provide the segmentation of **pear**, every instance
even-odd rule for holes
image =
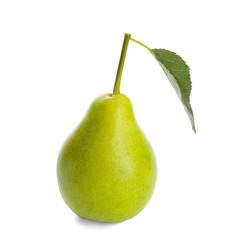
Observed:
[[[120,82],[130,35],[126,33],[124,40],[119,64],[113,92],[113,94],[104,94],[94,100],[90,106],[82,121],[66,140],[59,154],[57,166],[57,175],[60,192],[65,202],[72,211],[81,217],[102,222],[120,222],[131,218],[138,214],[146,205],[152,196],[156,180],[157,174],[156,162],[152,147],[138,125],[134,115],[131,102],[127,96],[120,93]]]
[[[93,101],[89,109],[81,122],[68,138],[65,142],[59,154],[57,166],[57,173],[59,188],[64,201],[73,212],[81,217],[97,221],[106,222],[120,222],[131,218],[138,214],[146,205],[152,196],[156,180],[157,172],[155,156],[152,148],[150,144],[137,123],[135,119],[131,102],[127,96],[123,94],[104,94]]]

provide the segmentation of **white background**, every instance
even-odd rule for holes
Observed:
[[[18,1],[0,0],[0,197],[0,239],[99,239],[103,240],[112,239],[204,240],[233,239],[233,155],[232,151],[233,137],[233,95],[232,62],[233,48],[232,25],[233,19],[231,1],[200,0],[202,1],[172,0],[154,1],[100,0],[96,1],[24,0]],[[56,163],[58,154],[63,141],[81,120],[93,99],[103,93],[112,91],[123,39],[124,32],[130,32],[134,38],[153,48],[165,48],[176,52],[184,58],[190,67],[193,86],[191,101],[196,121],[197,135],[193,133],[187,116],[177,96],[160,67],[147,50],[130,41],[120,90],[132,100],[137,121],[149,139],[157,157],[158,171],[157,183],[153,197],[145,209],[133,219],[117,224],[100,223],[82,219],[74,215],[63,202],[58,189],[56,175]]]

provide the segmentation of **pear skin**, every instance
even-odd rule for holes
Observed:
[[[71,134],[65,142],[59,154],[57,166],[57,173],[59,188],[62,196],[67,205],[73,212],[81,217],[97,221],[106,222],[120,222],[131,218],[138,214],[146,205],[152,196],[156,180],[157,174],[156,160],[151,146],[137,123],[135,119],[131,102],[127,96],[123,94],[111,95],[113,94],[105,94],[95,99],[81,122],[78,126]]]

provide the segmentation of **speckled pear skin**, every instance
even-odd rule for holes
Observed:
[[[152,147],[138,125],[134,116],[132,105],[128,97],[123,94],[114,95],[106,94],[95,99],[81,122],[64,143],[58,158],[57,169],[57,174],[59,187],[62,197],[71,210],[81,217],[97,221],[106,222],[120,222],[132,218],[144,208],[152,196],[156,180],[157,173],[156,162]]]

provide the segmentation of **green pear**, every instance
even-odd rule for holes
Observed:
[[[105,94],[95,99],[81,122],[65,142],[59,155],[57,167],[57,172],[59,187],[64,200],[71,210],[81,217],[97,221],[106,222],[120,222],[131,218],[137,214],[146,206],[152,195],[156,180],[157,173],[155,157],[151,146],[137,123],[135,119],[131,102],[127,96],[123,94]]]
[[[172,85],[176,91],[186,110],[190,119],[194,132],[195,128],[193,113],[190,103],[191,82],[189,72],[189,68],[183,60],[183,59],[173,52],[163,49],[152,49],[132,38],[130,34],[125,33],[121,54],[114,86],[112,94],[105,94],[95,99],[81,122],[68,138],[65,142],[59,154],[57,166],[57,174],[58,182],[61,194],[64,200],[71,210],[81,217],[102,222],[120,222],[131,218],[138,214],[146,205],[152,196],[156,181],[157,173],[156,160],[151,146],[136,121],[131,102],[127,96],[120,93],[120,86],[122,73],[129,41],[131,40],[143,46],[152,53],[163,69]]]
[[[81,217],[97,221],[106,222],[120,222],[131,218],[140,212],[146,205],[152,196],[157,176],[156,160],[151,146],[137,123],[135,119],[131,102],[127,96],[120,93],[120,82],[128,44],[130,38],[130,34],[125,34],[120,60],[114,87],[113,94],[105,94],[95,99],[81,122],[65,142],[59,154],[57,166],[57,175],[60,192],[65,202],[72,211]]]

